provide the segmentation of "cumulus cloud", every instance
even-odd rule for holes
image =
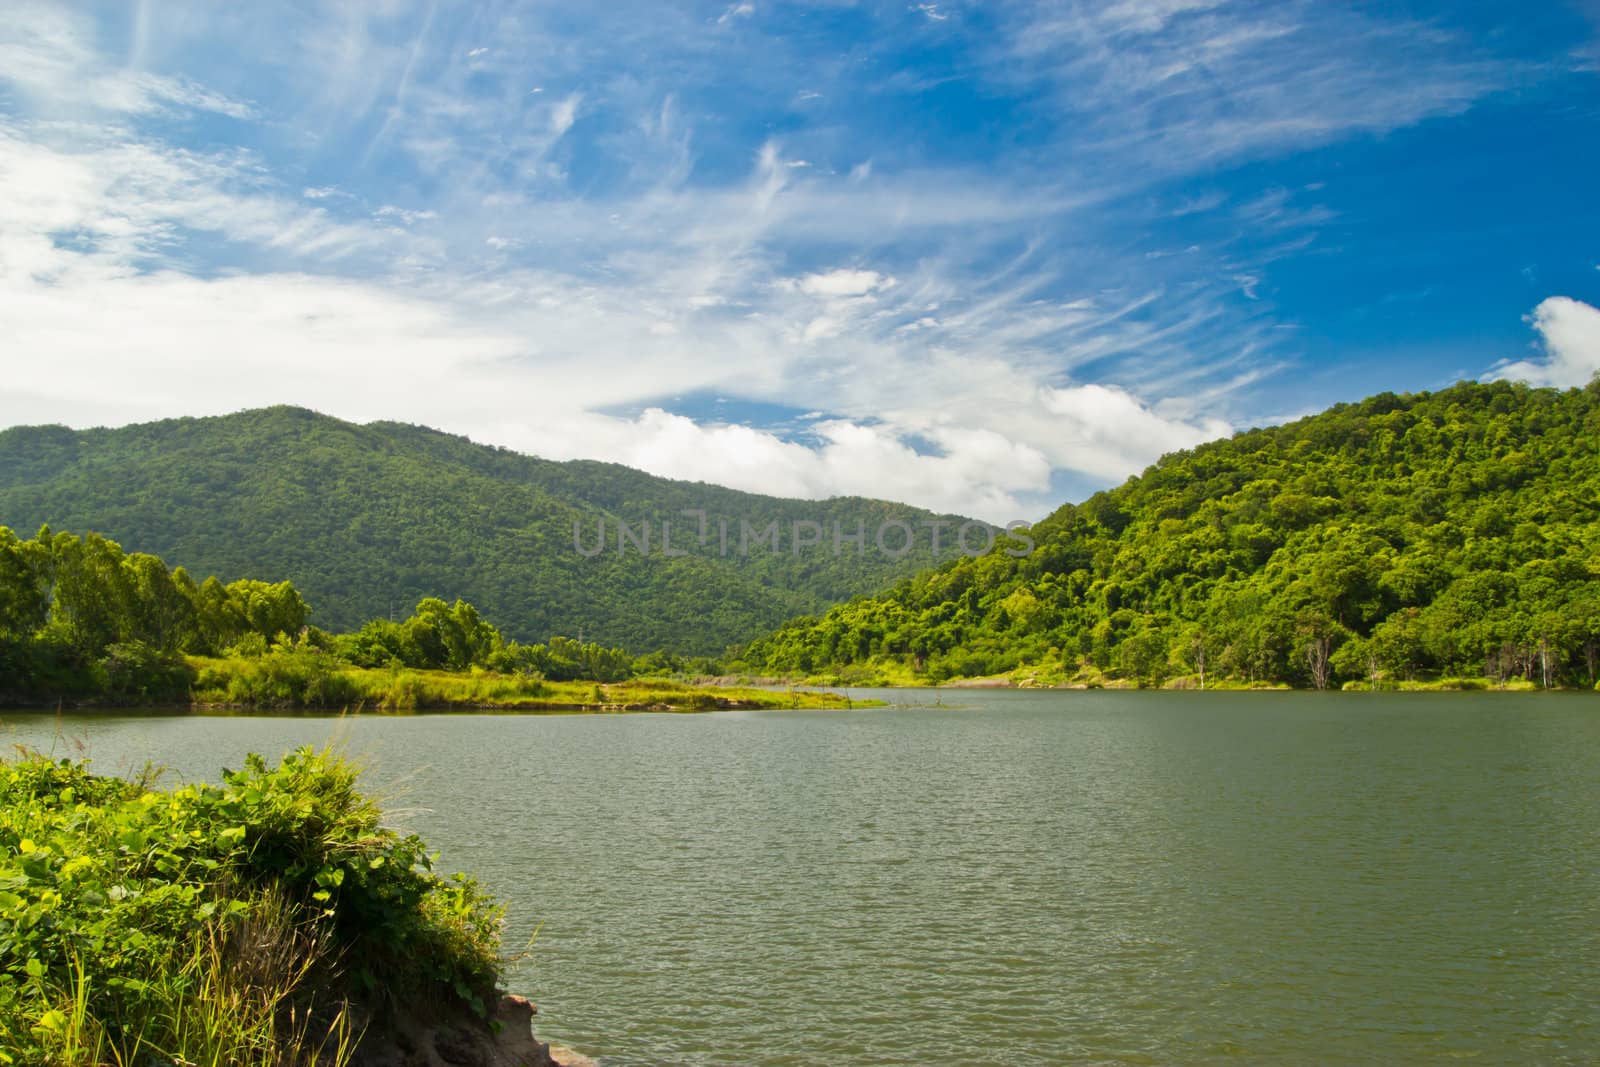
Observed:
[[[1009,521],[1024,513],[1014,494],[1048,486],[1049,464],[1038,451],[991,433],[973,432],[964,439],[945,437],[940,454],[920,453],[890,427],[836,419],[819,422],[805,441],[789,440],[749,426],[703,423],[659,409],[649,409],[632,420],[581,413],[557,416],[554,426],[517,428],[520,442],[531,450],[561,458],[577,458],[581,450],[572,451],[573,432],[582,433],[584,442],[602,441],[607,458],[664,476],[706,481],[754,492],[813,499],[842,495],[857,495],[908,501],[939,510]]]
[[[1584,386],[1600,369],[1600,309],[1571,298],[1560,296],[1545,299],[1528,319],[1539,335],[1543,358],[1504,363],[1493,370],[1491,377],[1525,381],[1532,385],[1564,388]]]
[[[1046,390],[1041,399],[1044,410],[1061,419],[1061,433],[1055,443],[1060,466],[1112,478],[1128,470],[1131,456],[1164,454],[1227,435],[1232,429],[1227,421],[1213,417],[1186,419],[1162,415],[1120,387],[1091,384],[1069,388]]]

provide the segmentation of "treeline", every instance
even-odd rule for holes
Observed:
[[[186,695],[193,673],[183,654],[214,655],[254,638],[264,651],[270,638],[303,631],[309,608],[290,584],[240,580],[224,585],[213,577],[197,583],[182,567],[170,568],[158,556],[124,552],[118,544],[92,533],[81,537],[44,528],[31,540],[20,540],[10,529],[0,526],[0,698],[12,701],[31,698],[71,699],[93,697],[132,702],[178,699]]]
[[[305,679],[300,686],[325,686],[328,676],[342,667],[504,672],[526,679],[620,681],[640,675],[685,672],[721,673],[717,662],[658,653],[637,658],[617,649],[556,636],[544,645],[509,641],[470,604],[427,598],[404,621],[372,620],[352,634],[331,634],[307,623],[311,608],[290,582],[196,580],[185,570],[146,553],[126,553],[117,543],[93,533],[79,536],[46,528],[27,540],[0,526],[0,703],[103,700],[118,703],[186,702],[198,676],[195,659],[259,660]]]
[[[1037,548],[1023,559],[997,551],[977,560],[962,559],[902,582],[884,596],[854,600],[817,618],[802,618],[751,644],[741,655],[749,669],[848,678],[938,681],[1022,670],[1043,681],[1129,684],[1284,683],[1300,687],[1383,686],[1446,678],[1554,686],[1595,687],[1600,666],[1600,384],[1560,392],[1505,383],[1460,385],[1434,394],[1383,394],[1281,427],[1252,431],[1167,457],[1118,488],[1062,508],[1030,531]]]

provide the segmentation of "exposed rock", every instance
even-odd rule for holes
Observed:
[[[554,1058],[548,1045],[537,1040],[532,1032],[532,1018],[537,1009],[524,997],[509,994],[501,998],[492,1025],[478,1020],[424,1024],[403,1020],[387,1033],[367,1032],[352,1060],[351,1067],[591,1067],[594,1061],[573,1052],[573,1058]]]

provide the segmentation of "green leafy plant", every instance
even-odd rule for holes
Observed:
[[[441,1012],[490,1013],[500,973],[500,911],[469,878],[437,876],[421,840],[383,828],[378,808],[357,791],[357,770],[329,752],[301,749],[272,767],[255,755],[216,785],[191,785],[160,793],[145,783],[92,775],[84,764],[27,755],[0,765],[0,1063],[69,1067],[156,1062],[283,1067],[346,1062],[364,1027]]]

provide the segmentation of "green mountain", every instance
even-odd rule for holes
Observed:
[[[354,630],[371,617],[404,619],[422,597],[464,598],[511,636],[537,642],[557,633],[641,651],[712,654],[790,618],[887,585],[953,552],[948,531],[935,558],[930,523],[947,519],[951,531],[965,520],[869,499],[787,500],[655,477],[612,463],[547,461],[420,427],[389,423],[356,425],[301,409],[278,407],[213,418],[184,418],[114,429],[71,430],[57,425],[0,431],[0,522],[25,536],[42,525],[102,533],[129,550],[181,561],[195,574],[292,581],[312,607],[312,621],[328,629]],[[911,525],[917,545],[901,554],[902,528],[887,527],[881,552],[875,542],[884,522]],[[706,541],[701,543],[699,517],[680,514],[688,509],[706,512]],[[663,523],[670,529],[671,557],[662,548]]]
[[[1313,686],[1391,684],[1453,676],[1594,687],[1600,651],[1600,384],[1564,392],[1509,384],[1461,384],[1437,393],[1377,396],[1276,428],[1260,429],[1170,455],[1116,489],[1060,509],[1032,529],[1033,552],[958,560],[903,581],[885,595],[859,599],[760,638],[745,653],[751,667],[776,671],[935,680],[1022,670],[1042,680],[1194,684],[1221,679]]]

